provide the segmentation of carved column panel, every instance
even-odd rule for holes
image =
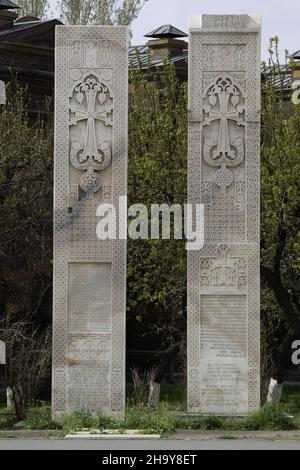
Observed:
[[[123,416],[125,403],[125,332],[126,244],[125,240],[101,241],[96,237],[96,210],[100,203],[112,203],[118,212],[119,197],[127,194],[127,125],[128,93],[128,31],[126,27],[76,27],[58,26],[56,30],[55,160],[54,235],[54,286],[52,403],[53,417],[58,420],[75,410],[86,410],[92,414],[103,415]]]
[[[192,17],[190,27],[189,84],[189,202],[205,204],[205,244],[202,250],[188,253],[188,412],[227,415],[244,415],[260,406],[260,288],[259,263],[260,143],[260,22],[258,18],[246,15],[205,15]]]

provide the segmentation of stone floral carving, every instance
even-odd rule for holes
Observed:
[[[217,77],[207,90],[205,97],[208,103],[203,108],[206,116],[202,126],[209,126],[216,120],[219,126],[217,141],[211,135],[205,135],[203,155],[204,159],[209,166],[220,167],[215,174],[215,183],[221,188],[221,192],[225,193],[226,188],[232,184],[233,180],[233,173],[227,168],[239,166],[245,158],[244,141],[242,135],[236,135],[232,138],[230,134],[229,122],[233,122],[238,126],[245,126],[244,115],[245,110],[243,93],[238,86],[234,84],[233,80],[229,75],[223,74]]]
[[[113,108],[112,99],[109,88],[94,74],[90,74],[73,86],[72,99],[76,101],[77,105],[70,104],[70,126],[77,126],[79,122],[84,121],[86,124],[85,141],[80,140],[80,135],[72,140],[70,154],[70,159],[73,166],[80,170],[85,170],[85,172],[80,178],[79,184],[82,190],[87,193],[96,193],[101,187],[101,177],[94,171],[99,171],[103,170],[109,166],[111,162],[111,146],[108,140],[98,142],[96,131],[96,121],[102,122],[107,126],[113,126],[112,114]]]

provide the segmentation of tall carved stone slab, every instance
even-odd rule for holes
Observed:
[[[205,15],[192,17],[190,24],[189,85],[189,202],[205,204],[205,244],[202,250],[188,253],[188,412],[225,415],[244,415],[260,407],[260,294],[259,255],[260,153],[260,21],[257,17],[245,15]]]
[[[91,413],[120,417],[124,415],[125,395],[125,322],[126,244],[124,240],[98,240],[96,233],[96,210],[100,203],[112,203],[118,212],[119,197],[127,194],[128,31],[126,27],[76,27],[58,26],[56,30],[55,194],[54,203],[55,218],[54,237],[54,277],[52,407],[54,419],[59,419],[75,410],[86,410]]]

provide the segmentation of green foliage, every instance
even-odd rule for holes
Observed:
[[[27,412],[26,419],[26,424],[25,429],[32,430],[51,430],[60,429],[63,427],[57,423],[53,422],[51,416],[51,405],[44,404],[40,406],[30,407]]]
[[[93,417],[84,411],[78,411],[64,419],[63,428],[64,434],[82,430],[116,430],[121,433],[129,429],[136,429],[147,434],[156,433],[164,435],[169,435],[177,429],[214,430],[233,431],[271,431],[300,429],[300,424],[295,419],[288,417],[289,413],[300,413],[300,392],[299,387],[284,387],[282,404],[276,406],[266,405],[256,412],[244,418],[231,418],[211,416],[183,417],[179,415],[177,405],[180,392],[178,387],[174,386],[174,391],[169,393],[175,398],[171,401],[163,401],[155,410],[143,405],[127,405],[125,420],[118,421],[106,416]],[[38,406],[34,405],[29,409],[26,420],[26,429],[42,430],[47,429],[60,429],[61,426],[51,421],[50,405],[43,403]],[[9,412],[7,410],[1,410],[1,414]]]
[[[60,0],[59,2],[62,14],[62,19],[69,24],[80,24],[84,25],[89,24],[114,25],[130,25],[134,19],[136,19],[142,8],[148,0],[77,0]]]
[[[67,434],[72,433],[70,432],[78,431],[86,429],[97,429],[98,419],[93,417],[88,413],[84,411],[76,411],[67,417],[66,417],[63,423],[63,431]]]
[[[261,267],[263,284],[262,295],[262,334],[268,364],[262,363],[267,373],[282,381],[282,371],[290,361],[290,348],[293,336],[300,334],[300,305],[299,301],[300,285],[300,195],[299,187],[300,171],[300,106],[292,103],[284,85],[286,74],[293,68],[293,64],[287,64],[283,67],[279,64],[278,37],[271,39],[269,64],[264,64],[263,69],[262,122],[261,173]]]
[[[129,204],[144,204],[148,209],[150,234],[150,204],[184,204],[186,201],[187,155],[187,83],[181,83],[177,77],[175,67],[166,58],[164,66],[160,71],[154,72],[152,68],[147,71],[132,70],[130,77],[128,194]],[[130,317],[141,323],[144,337],[152,336],[152,345],[156,337],[160,349],[166,349],[175,343],[183,343],[185,334],[186,257],[184,240],[175,240],[172,236],[170,240],[128,240],[128,291],[127,304]],[[173,220],[171,220],[171,232],[173,227]]]
[[[167,403],[163,403],[154,409],[150,409],[146,406],[128,406],[126,410],[126,417],[124,421],[116,421],[106,418],[94,418],[87,414],[82,412],[76,412],[65,420],[63,428],[66,433],[72,432],[85,429],[96,430],[114,429],[120,432],[130,429],[136,429],[146,434],[153,434],[168,435],[172,433],[177,429],[213,430],[236,431],[281,431],[297,429],[298,427],[294,419],[287,416],[283,409],[278,406],[266,405],[256,412],[244,418],[231,419],[215,416],[204,416],[183,418],[176,415]]]
[[[0,408],[0,429],[9,428],[14,422],[13,416],[12,415],[11,410],[10,410],[6,408]]]
[[[11,434],[12,433],[7,432],[0,432],[0,439],[7,439],[15,437]]]
[[[118,421],[106,416],[98,416],[96,422],[96,429],[104,430],[107,429],[118,429],[119,425]]]
[[[0,281],[0,337],[5,341],[7,349],[6,381],[5,385],[12,388],[18,420],[24,418],[29,401],[35,398],[36,393],[45,378],[50,365],[51,347],[51,336],[45,315],[50,307],[50,297],[52,285],[52,222],[53,216],[52,201],[53,131],[51,122],[45,123],[38,118],[34,119],[27,114],[28,101],[26,91],[14,82],[7,86],[7,105],[2,107],[0,115],[0,265],[1,272]]]
[[[201,416],[184,418],[178,417],[176,421],[176,428],[184,429],[205,430],[210,430],[229,429],[226,427],[226,423],[225,419],[217,416],[212,415],[210,416]]]
[[[41,19],[45,18],[47,11],[48,13],[49,5],[49,1],[47,0],[18,0],[17,3],[20,8],[21,8],[21,12],[20,16],[27,16],[27,15],[36,17],[40,19]]]
[[[297,413],[300,414],[300,387],[298,386],[289,386],[285,385],[284,387],[282,399],[280,404],[282,408],[286,409],[285,410],[291,414]]]
[[[127,429],[137,429],[146,434],[157,433],[162,434],[174,432],[176,421],[167,404],[161,404],[156,410],[150,409],[146,406],[141,406],[131,405],[127,407],[125,420],[121,421],[114,420],[103,416],[98,417],[94,417],[83,411],[77,411],[65,419],[63,425],[63,429],[66,434],[76,431],[89,430],[98,430],[113,429],[121,432]]]
[[[248,417],[241,423],[243,428],[250,431],[277,430],[292,430],[297,428],[292,418],[289,418],[285,413],[279,406],[265,405],[257,412],[252,414]]]
[[[122,425],[122,428],[127,429],[139,429],[148,434],[168,434],[176,430],[176,419],[173,412],[171,412],[167,403],[161,403],[156,409],[151,409],[146,406],[129,406],[126,411],[126,418]]]

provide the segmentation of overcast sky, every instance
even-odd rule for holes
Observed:
[[[233,14],[244,13],[254,13],[262,15],[262,54],[265,59],[267,55],[268,43],[270,36],[279,35],[282,50],[287,49],[292,53],[300,49],[300,0],[148,0],[139,17],[132,25],[133,35],[132,45],[145,44],[146,39],[143,35],[164,24],[171,24],[186,32],[188,29],[188,18],[190,14],[209,13]],[[55,4],[57,0],[50,0]]]

